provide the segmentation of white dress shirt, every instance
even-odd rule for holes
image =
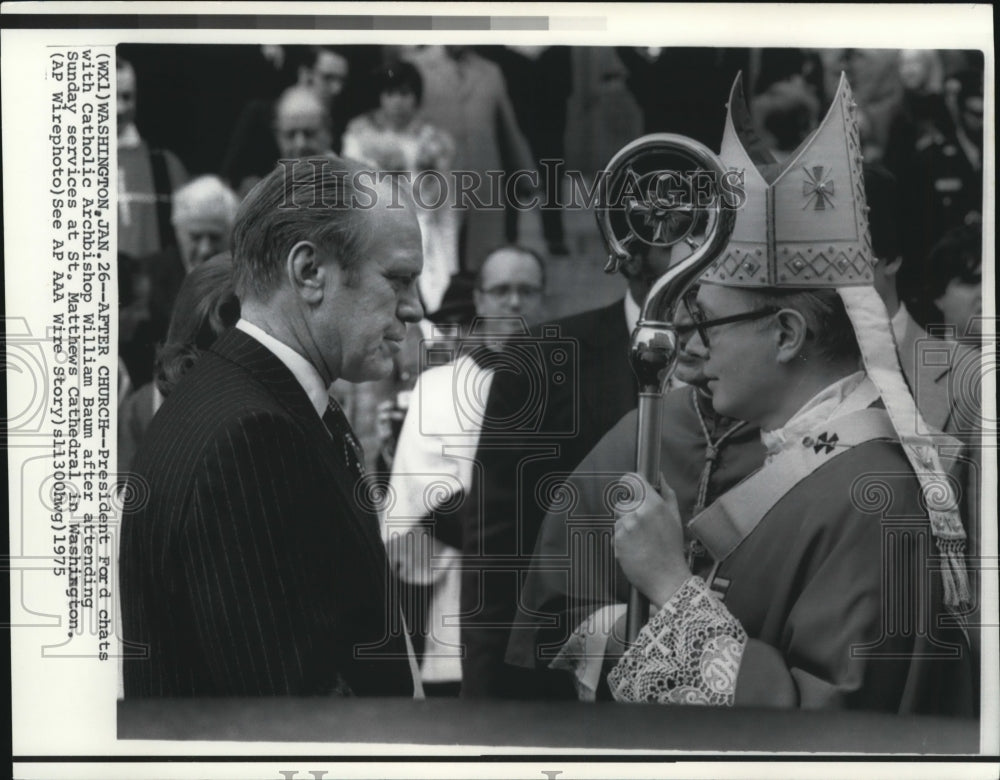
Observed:
[[[252,337],[271,352],[287,367],[302,387],[320,418],[322,417],[328,406],[328,395],[327,388],[315,367],[304,357],[288,346],[249,321],[241,318],[234,326]]]

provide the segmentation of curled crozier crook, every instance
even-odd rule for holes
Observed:
[[[651,252],[685,247],[692,251],[653,283],[631,338],[630,360],[639,385],[636,471],[655,487],[659,486],[660,460],[660,400],[678,358],[678,338],[672,316],[681,298],[724,250],[735,224],[735,209],[742,203],[739,174],[726,170],[718,158],[706,147],[690,138],[672,134],[651,134],[638,139],[623,147],[609,162],[602,181],[604,201],[597,213],[598,225],[610,254],[605,271],[614,272],[626,264],[634,266]],[[648,619],[649,603],[635,587],[630,588],[626,641],[633,642]]]

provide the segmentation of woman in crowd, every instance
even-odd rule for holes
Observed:
[[[898,76],[903,88],[901,104],[891,123],[884,161],[887,168],[898,178],[914,165],[914,160],[919,144],[926,144],[925,137],[947,134],[952,123],[950,118],[943,94],[944,72],[938,52],[934,50],[900,50],[898,57]]]
[[[373,80],[379,95],[379,106],[372,111],[356,118],[349,123],[343,139],[343,156],[362,161],[380,170],[408,172],[417,184],[414,188],[419,207],[418,217],[423,237],[424,267],[419,283],[424,305],[428,312],[437,311],[452,274],[458,270],[458,224],[447,190],[447,178],[454,156],[454,142],[448,134],[417,117],[423,94],[422,79],[416,67],[408,63],[395,62],[377,71]],[[434,171],[443,175],[427,175],[416,178],[423,171]]]
[[[232,264],[229,254],[225,252],[192,269],[181,285],[164,344],[158,351],[153,382],[146,383],[122,401],[119,411],[119,471],[126,473],[152,417],[180,379],[194,364],[203,350],[208,348],[219,336],[239,320],[240,305],[234,291]]]

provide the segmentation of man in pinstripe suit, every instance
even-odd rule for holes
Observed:
[[[377,517],[364,500],[362,455],[340,407],[328,401],[327,388],[338,377],[357,382],[385,377],[409,323],[423,317],[415,285],[422,267],[421,236],[409,195],[390,192],[390,182],[357,190],[359,171],[345,161],[316,159],[278,168],[251,191],[240,208],[234,229],[233,256],[243,319],[201,356],[156,415],[135,464],[133,479],[145,481],[149,498],[125,515],[120,556],[122,610],[126,640],[144,645],[145,656],[124,662],[125,697],[172,696],[360,695],[407,696],[414,694],[412,657],[396,604],[390,601],[386,560]]]

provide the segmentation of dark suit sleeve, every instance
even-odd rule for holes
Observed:
[[[331,648],[336,634],[331,584],[321,579],[333,564],[322,558],[332,550],[319,508],[316,486],[320,485],[306,441],[286,421],[263,413],[240,419],[212,438],[203,453],[180,543],[185,569],[187,591],[197,623],[197,640],[218,691],[225,695],[290,695],[331,691],[337,682],[337,661]],[[325,525],[334,526],[332,516]]]
[[[626,472],[635,466],[636,414],[630,413],[624,416],[583,459],[566,483],[570,499],[556,511],[547,512],[538,535],[535,557],[547,559],[544,567],[533,566],[527,575],[522,598],[523,611],[519,614],[509,642],[506,659],[509,664],[531,668],[548,667],[555,650],[568,640],[573,630],[594,611],[616,601],[616,591],[620,579],[619,599],[627,590],[627,583],[615,560],[610,539],[614,525],[614,513],[609,490]],[[588,520],[570,524],[570,515]]]
[[[466,654],[463,660],[462,692],[465,697],[487,697],[500,695],[502,667],[511,622],[516,610],[517,572],[512,564],[517,551],[517,520],[518,494],[515,476],[523,450],[513,446],[504,446],[498,421],[508,419],[510,410],[516,411],[521,389],[511,372],[497,372],[491,386],[473,478],[473,490],[462,511],[463,539],[463,555],[469,563],[481,557],[505,556],[512,560],[511,570],[482,565],[463,569],[461,592],[462,615],[461,635]]]

